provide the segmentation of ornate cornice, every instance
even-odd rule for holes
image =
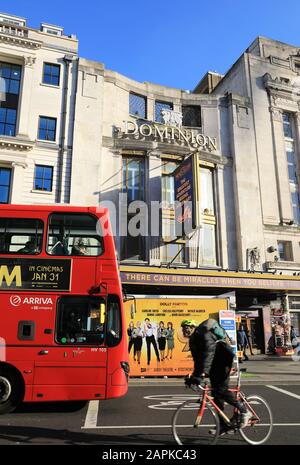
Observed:
[[[38,49],[42,47],[42,42],[22,37],[20,37],[16,35],[8,35],[0,33],[0,43],[4,43],[29,49]]]
[[[278,77],[273,78],[268,72],[263,77],[264,84],[266,89],[269,94],[271,100],[271,104],[278,107],[285,108],[287,107],[293,111],[296,111],[299,104],[300,98],[300,81],[299,77],[292,80],[288,78]]]
[[[9,138],[1,137],[0,135],[0,149],[10,150],[19,151],[23,152],[32,150],[34,145],[34,141],[28,141],[20,139],[14,138]]]

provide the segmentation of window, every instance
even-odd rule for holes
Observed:
[[[107,314],[106,337],[106,342],[109,347],[116,346],[120,342],[122,335],[122,323],[120,305],[120,301],[118,296],[113,295],[109,295],[108,298],[107,305],[108,309]]]
[[[172,175],[175,169],[179,166],[180,162],[176,161],[162,160],[162,201],[164,201],[169,204],[169,205],[172,209],[175,202],[174,177]]]
[[[56,342],[63,345],[73,344],[80,345],[86,345],[90,344],[95,345],[99,345],[103,344],[105,336],[105,312],[106,306],[104,298],[94,297],[62,297],[58,303],[58,309],[56,327]]]
[[[185,249],[184,244],[180,243],[164,243],[163,247],[162,248],[162,262],[165,263],[169,263],[171,262],[175,264],[183,264],[185,261]]]
[[[201,191],[200,195],[201,195],[200,199],[201,205],[201,213],[205,214],[214,215],[214,204],[213,181],[213,170],[205,168],[201,166],[200,169]]]
[[[59,86],[60,80],[60,66],[58,65],[48,63],[44,63],[43,74],[43,83],[45,84],[49,84],[55,86]]]
[[[282,261],[293,261],[293,255],[292,246],[292,242],[290,241],[278,241],[278,245],[277,250],[278,248],[279,259]]]
[[[198,106],[191,106],[193,105],[187,106],[183,105],[182,108],[183,120],[182,124],[184,125],[182,126],[193,127],[201,127],[201,108]]]
[[[68,214],[59,213],[50,215],[48,231],[48,239],[47,252],[52,255],[93,256],[98,256],[103,254],[103,238],[99,234],[97,229],[98,223],[98,219],[92,215],[78,214]]]
[[[293,138],[292,123],[292,119],[290,114],[288,113],[283,113],[282,119],[283,117],[283,122],[284,136],[288,138]]]
[[[5,63],[0,63],[0,92],[2,93],[15,95],[19,95],[20,88],[21,72],[21,66]]]
[[[50,192],[52,191],[53,168],[53,167],[41,165],[36,165],[35,170],[34,185],[34,189],[36,190],[40,190]]]
[[[146,98],[140,95],[132,93],[130,93],[129,96],[129,113],[132,115],[145,119],[147,118],[147,103]]]
[[[158,122],[162,123],[164,122],[162,116],[161,111],[165,109],[168,110],[173,110],[173,105],[172,103],[157,101],[155,103],[155,121]]]
[[[122,192],[127,194],[127,201],[128,205],[135,201],[144,201],[145,197],[145,162],[144,157],[136,157],[124,156],[123,159]],[[126,236],[122,238],[121,251],[121,256],[122,260],[143,260],[145,255],[145,244],[144,237],[140,234],[136,236],[132,236],[128,228],[130,222],[137,212],[132,214],[128,213],[128,220]],[[139,214],[143,214],[142,208]],[[137,229],[140,227],[137,224]]]
[[[40,117],[39,120],[39,124],[38,139],[42,140],[51,141],[55,141],[56,135],[56,118]]]
[[[297,161],[295,151],[295,145],[293,123],[293,119],[291,113],[283,113],[283,127],[285,139],[285,147],[287,163],[288,175],[290,190],[291,202],[293,214],[293,219],[295,224],[300,225],[300,217],[299,194],[299,187],[297,175]]]
[[[18,218],[0,218],[0,253],[5,254],[25,254],[34,255],[41,252],[43,235],[43,223],[40,219]]]
[[[11,169],[5,168],[1,168],[0,166],[0,204],[5,204],[9,202],[10,189],[11,179]]]
[[[21,74],[21,67],[19,66],[0,62],[0,131],[0,135],[14,137],[16,134],[16,129],[17,113],[19,97]]]
[[[204,223],[202,228],[200,231],[200,259],[201,265],[208,265],[212,266],[216,265],[216,246],[215,229],[215,225],[211,224]]]
[[[16,118],[17,114],[16,110],[12,109],[4,108],[0,108],[0,134],[3,135],[14,137],[15,136],[16,126]]]
[[[214,195],[214,172],[213,167],[208,167],[200,164],[200,203],[202,218],[202,227],[200,231],[200,264],[206,266],[214,266],[217,264],[216,249],[216,221]]]
[[[128,203],[136,200],[144,200],[145,188],[145,163],[143,157],[123,157],[123,168],[122,185],[122,189],[123,193],[127,193]]]
[[[172,174],[177,167],[179,166],[180,162],[179,160],[170,160],[166,159],[162,161],[162,200],[165,207],[162,213],[162,237],[164,242],[162,246],[162,256],[161,258],[164,263],[170,263],[174,258],[173,264],[183,264],[185,261],[185,252],[184,241],[178,242],[169,242],[176,240],[175,222],[174,215],[175,194],[174,183],[174,178]]]

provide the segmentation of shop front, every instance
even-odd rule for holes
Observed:
[[[300,278],[292,276],[272,275],[265,273],[226,272],[222,271],[173,269],[124,265],[120,267],[121,279],[125,296],[128,333],[138,325],[144,333],[139,356],[134,349],[134,342],[128,339],[130,354],[132,376],[182,376],[192,370],[192,360],[180,328],[181,321],[186,318],[192,319],[199,323],[210,317],[218,319],[220,310],[235,309],[238,322],[244,325],[248,332],[252,353],[277,353],[285,356],[291,350],[290,331],[290,322],[292,318],[299,331],[300,308],[289,315],[287,308],[284,304],[288,291],[300,289]],[[168,344],[167,329],[173,330],[172,350]],[[146,341],[146,324],[153,325],[153,330]],[[158,331],[165,332],[165,341],[160,340]],[[279,339],[279,326],[281,331]]]

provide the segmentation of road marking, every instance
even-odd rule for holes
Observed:
[[[99,401],[95,400],[89,402],[88,410],[87,413],[84,426],[82,429],[92,429],[97,428],[97,424],[99,407]]]
[[[156,429],[166,428],[171,429],[173,425],[126,425],[124,426],[95,426],[94,429],[153,429],[158,428]],[[276,423],[272,425],[274,426],[272,427],[300,427],[300,423]],[[84,427],[82,427],[82,429],[87,429]],[[262,426],[264,425],[259,425]]]
[[[297,399],[300,400],[300,395],[295,394],[289,391],[287,391],[277,387],[278,386],[267,385],[268,388],[275,390],[289,396]]]

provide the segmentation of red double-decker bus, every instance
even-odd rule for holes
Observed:
[[[110,228],[108,211],[103,208],[99,214],[96,208],[72,207],[2,205],[0,209],[0,413],[10,412],[21,402],[106,399],[125,395],[128,385],[128,358],[121,286],[113,237]]]

